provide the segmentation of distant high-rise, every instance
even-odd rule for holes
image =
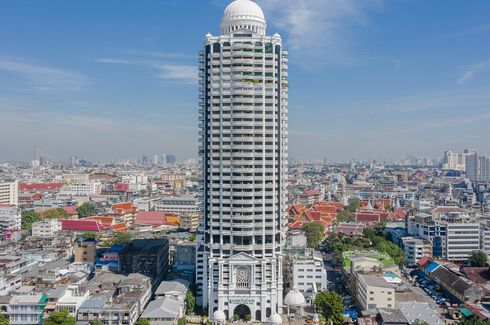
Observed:
[[[202,195],[202,217],[198,234],[197,273],[198,303],[207,307],[211,315],[231,319],[235,314],[242,318],[249,314],[252,320],[265,321],[273,314],[281,313],[283,292],[282,252],[287,194],[286,189],[287,169],[288,60],[280,35],[266,36],[266,22],[261,7],[249,0],[236,0],[226,8],[222,22],[220,36],[206,35],[204,49],[200,55],[200,135],[199,160]]]
[[[167,154],[166,157],[166,163],[169,164],[175,164],[176,162],[176,158],[175,156],[171,154]]]
[[[477,180],[478,178],[478,158],[477,151],[473,149],[467,149],[464,151],[465,161],[465,169],[466,177],[467,177],[471,180]]]
[[[153,164],[156,165],[159,163],[159,155],[154,155],[153,160]]]

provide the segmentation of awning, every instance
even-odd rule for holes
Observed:
[[[463,314],[464,317],[470,317],[474,315],[469,309],[465,307],[461,307],[460,309],[459,307],[459,311]]]

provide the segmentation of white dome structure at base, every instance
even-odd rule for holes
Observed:
[[[216,310],[213,314],[212,319],[217,322],[224,322],[226,320],[226,316],[223,311],[219,310]]]
[[[298,287],[293,287],[287,294],[284,299],[284,304],[291,307],[296,307],[303,306],[306,302],[304,297],[302,293],[296,288]]]
[[[221,34],[224,35],[230,34],[239,30],[247,30],[255,34],[262,35],[266,35],[266,25],[265,16],[259,5],[250,0],[234,0],[225,10],[221,25]]]
[[[278,314],[274,314],[270,316],[269,320],[271,325],[282,324],[282,317]]]

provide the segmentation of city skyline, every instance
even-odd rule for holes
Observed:
[[[474,148],[486,155],[490,149],[483,136],[490,117],[487,104],[490,96],[490,45],[485,40],[490,32],[488,4],[483,1],[462,4],[458,2],[415,1],[409,3],[402,1],[320,1],[306,0],[298,4],[294,1],[258,0],[270,22],[269,33],[280,32],[293,54],[290,58],[290,81],[293,86],[290,96],[290,157],[294,159],[322,159],[326,156],[330,161],[403,157],[407,151],[420,157],[440,155],[447,150],[461,151],[465,148]],[[4,124],[0,131],[0,161],[32,159],[35,143],[56,160],[64,160],[75,155],[92,160],[110,160],[135,157],[154,152],[171,152],[182,159],[197,157],[197,62],[195,58],[205,32],[218,33],[216,23],[227,0],[195,1],[191,8],[178,1],[165,1],[158,4],[112,1],[101,4],[94,1],[71,3],[56,1],[42,4],[26,1],[0,3],[0,36],[3,45],[0,54],[0,115]],[[134,148],[131,157],[126,153],[129,147]],[[314,67],[310,62],[321,62]]]

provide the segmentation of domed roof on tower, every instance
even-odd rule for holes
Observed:
[[[250,0],[235,0],[225,9],[223,18],[221,24],[221,34],[226,35],[238,30],[244,29],[259,35],[265,35],[266,27],[265,15],[259,5]]]

